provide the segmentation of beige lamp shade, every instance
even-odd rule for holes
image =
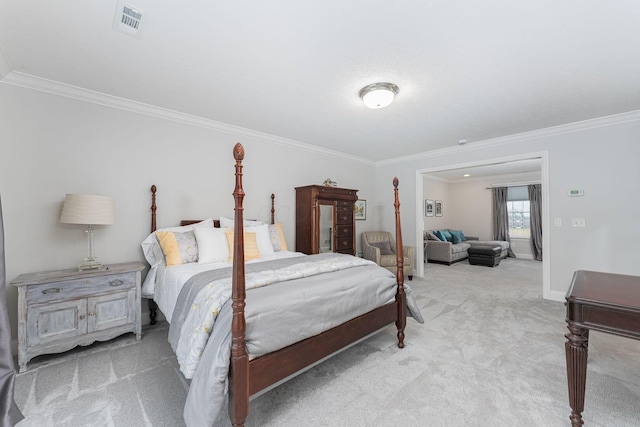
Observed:
[[[107,225],[115,223],[115,205],[113,197],[97,195],[75,194],[66,194],[60,221],[62,223],[92,225]]]

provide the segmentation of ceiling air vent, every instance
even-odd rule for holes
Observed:
[[[119,1],[116,10],[114,17],[113,26],[114,29],[139,38],[144,25],[146,21],[146,16],[142,10],[129,4]]]

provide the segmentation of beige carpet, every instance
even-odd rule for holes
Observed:
[[[472,266],[464,262],[448,266],[427,264],[425,279],[410,282],[426,320],[422,326],[409,318],[406,334],[406,349],[396,348],[395,329],[391,327],[252,401],[248,426],[570,426],[564,354],[564,304],[541,299],[541,262],[507,259],[495,268]],[[27,418],[18,426],[182,426],[182,408],[188,384],[177,371],[174,357],[166,340],[167,324],[145,329],[143,341],[135,342],[131,334],[112,341],[58,355],[35,358],[28,373],[18,375],[16,401]],[[639,366],[640,342],[593,332],[590,337],[585,420],[585,426],[621,427],[640,425],[640,370]],[[223,415],[221,425],[229,424]]]

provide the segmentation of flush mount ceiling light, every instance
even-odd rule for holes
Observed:
[[[396,94],[398,93],[399,89],[397,85],[390,83],[382,82],[380,83],[376,83],[366,86],[360,90],[359,95],[363,102],[368,108],[375,109],[384,108],[392,103]]]

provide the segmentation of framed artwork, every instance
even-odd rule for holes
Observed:
[[[434,216],[434,201],[429,199],[426,199],[425,202],[425,208],[424,206],[425,211],[425,215],[426,217],[430,217]]]
[[[436,200],[434,209],[435,211],[435,216],[438,217],[442,217],[443,215],[443,210],[442,201]]]
[[[366,200],[360,199],[355,202],[355,209],[354,214],[355,220],[366,220]]]

